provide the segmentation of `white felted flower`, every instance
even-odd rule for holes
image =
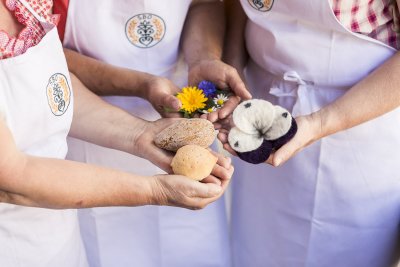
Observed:
[[[218,94],[213,100],[215,104],[219,107],[223,107],[226,101],[230,100],[229,99],[226,95],[222,94]]]
[[[235,127],[230,130],[228,138],[228,141],[230,145],[235,151],[240,153],[253,151],[259,148],[262,144],[264,139],[259,134],[253,135],[242,132],[239,128]]]
[[[271,126],[268,130],[268,131],[264,132],[264,138],[267,140],[275,140],[281,137],[286,134],[289,130],[292,124],[292,118],[291,114],[287,110],[280,106],[274,106],[275,111],[275,115]]]
[[[233,115],[233,122],[241,131],[245,133],[254,135],[261,134],[265,133],[271,126],[273,122],[275,115],[275,109],[273,105],[269,102],[264,100],[258,99],[254,99],[252,100],[248,100],[243,102],[234,110]]]

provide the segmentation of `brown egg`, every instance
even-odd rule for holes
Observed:
[[[217,162],[218,158],[215,156],[208,150],[202,147],[195,145],[186,145],[178,150],[172,161],[171,166],[175,174],[182,175],[186,176],[194,180],[200,181],[209,176]]]
[[[216,137],[216,133],[213,125],[210,121],[203,119],[197,118],[192,119],[183,119],[170,126],[159,133],[156,137],[154,141],[157,146],[164,149],[175,152],[180,148],[186,145],[197,145],[205,148],[210,146],[214,141]]]

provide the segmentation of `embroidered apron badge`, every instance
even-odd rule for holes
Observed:
[[[51,110],[54,115],[59,116],[63,115],[67,110],[70,103],[71,95],[70,87],[69,87],[67,79],[63,74],[58,73],[51,76],[48,83],[46,90],[47,98],[49,106]]]
[[[140,48],[149,48],[154,46],[160,42],[163,38],[166,30],[166,26],[164,20],[160,17],[156,15],[152,14],[140,14],[135,16],[128,20],[125,27],[126,35],[129,41],[134,45]]]
[[[274,0],[248,0],[248,1],[252,7],[259,11],[266,12],[270,10],[271,10],[272,6],[273,6]]]

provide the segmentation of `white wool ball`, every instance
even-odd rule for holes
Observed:
[[[264,131],[264,138],[267,140],[275,140],[286,134],[289,130],[291,126],[292,122],[292,118],[291,114],[287,110],[280,106],[274,106],[275,113],[273,114],[275,115],[271,126],[265,133]]]
[[[248,134],[242,131],[239,128],[235,127],[230,130],[230,132],[228,136],[228,141],[231,147],[236,151],[240,153],[248,152],[251,151],[255,150],[261,146],[263,142],[263,137],[261,136],[257,133],[256,135]]]
[[[236,127],[238,127],[242,132],[253,135],[265,133],[271,126],[273,122],[275,115],[275,109],[273,105],[269,102],[264,100],[258,99],[253,99],[242,102],[234,111],[233,114],[233,121]]]

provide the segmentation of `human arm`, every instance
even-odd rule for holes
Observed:
[[[196,182],[182,176],[174,175],[158,175],[150,177],[139,176],[101,167],[64,160],[30,156],[19,151],[14,141],[11,133],[2,118],[0,121],[0,174],[0,202],[29,206],[58,209],[63,208],[81,208],[105,206],[171,205],[193,209],[200,209],[220,197],[227,186],[233,171],[230,161],[220,156],[211,176],[202,183]],[[123,124],[132,123],[137,127],[141,127],[145,121],[131,121],[126,118],[131,116],[119,109],[102,102],[98,97],[84,88],[74,76],[72,76],[75,94],[76,113],[73,122],[73,131],[75,135],[100,144],[115,148],[132,151],[141,147],[132,145],[140,140],[141,136],[147,135],[147,133],[130,134],[124,131],[136,131],[132,128]],[[105,110],[97,114],[88,114],[83,118],[76,118],[76,116],[88,112],[91,107],[97,110]],[[91,123],[90,120],[97,120],[98,123]],[[154,150],[149,148],[147,143],[146,150]]]
[[[221,110],[209,115],[208,119],[213,122],[219,119],[223,119],[230,114],[239,102],[240,98],[247,99],[251,97],[240,77],[235,69],[221,61],[225,27],[225,23],[223,3],[219,1],[213,1],[201,2],[199,1],[191,6],[186,20],[181,39],[182,49],[187,63],[189,67],[189,83],[195,85],[202,80],[208,80],[214,82],[218,87],[223,89],[230,88],[234,94]]]
[[[225,41],[223,58],[226,63],[232,66],[237,70],[243,81],[245,80],[243,74],[243,70],[248,60],[248,55],[245,43],[245,36],[244,38],[247,17],[239,1],[240,0],[224,0],[227,19],[226,36]]]
[[[322,138],[353,127],[374,119],[399,107],[400,105],[400,87],[399,89],[400,78],[398,74],[400,71],[400,52],[398,52],[369,75],[351,88],[340,98],[319,110],[311,114],[295,118],[297,123],[298,129],[296,135],[286,144],[269,157],[266,162],[274,166],[281,165],[304,148],[316,141]],[[228,122],[222,126],[224,128],[219,135],[220,140],[224,143],[224,148],[233,153],[234,153],[227,141],[227,135],[233,122]]]
[[[156,146],[154,142],[155,136],[164,129],[180,119],[163,119],[153,122],[149,122],[133,116],[121,109],[108,104],[86,88],[75,75],[71,74],[75,97],[74,114],[70,135],[74,137],[106,147],[119,150],[147,159],[168,173],[173,172],[170,165],[172,160],[173,154]],[[230,160],[220,155],[215,153],[219,160],[214,169],[211,176],[205,180],[224,185],[229,182],[231,167]]]
[[[218,198],[222,193],[222,187],[215,184],[197,183],[185,177],[176,175],[145,177],[91,165],[64,160],[30,156],[18,150],[11,134],[4,121],[0,118],[0,145],[2,149],[0,153],[0,203],[6,203],[27,206],[57,209],[72,208],[83,208],[105,206],[170,205],[194,209],[202,208]]]
[[[399,89],[400,78],[398,74],[400,71],[400,54],[398,51],[396,54],[364,79],[352,87],[345,95],[318,111],[309,115],[296,118],[298,126],[298,132],[292,140],[276,152],[269,161],[272,165],[277,166],[285,162],[299,151],[308,145],[324,137],[353,127],[366,122],[372,120],[389,112],[400,106],[400,87]]]
[[[123,151],[147,159],[167,172],[171,172],[170,162],[172,161],[172,154],[161,149],[155,146],[153,140],[156,134],[173,123],[176,119],[162,119],[152,123],[133,116],[121,109],[108,104],[87,89],[85,85],[72,73],[71,77],[74,90],[75,100],[73,121],[71,127],[70,136],[93,143],[106,147]]]
[[[111,65],[78,53],[78,52],[65,48],[64,52],[66,56],[69,69],[73,73],[92,91],[96,94],[102,96],[112,95],[127,96],[135,96],[143,98],[149,101],[153,106],[161,115],[166,116],[177,115],[173,113],[166,113],[165,108],[175,111],[179,110],[181,106],[180,101],[173,95],[179,91],[179,88],[168,79],[147,73]]]

